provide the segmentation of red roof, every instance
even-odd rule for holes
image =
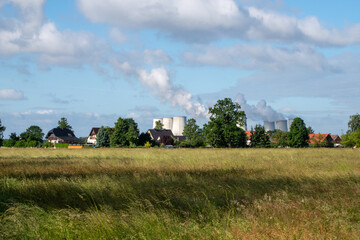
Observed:
[[[330,134],[309,134],[309,144],[321,143],[325,141],[327,139],[332,139]]]

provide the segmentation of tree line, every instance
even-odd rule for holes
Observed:
[[[240,105],[228,98],[217,101],[215,105],[209,109],[209,121],[201,128],[196,124],[196,120],[192,118],[188,120],[184,128],[183,135],[186,136],[186,141],[178,142],[168,136],[163,136],[157,144],[150,136],[147,132],[140,133],[137,123],[131,118],[120,118],[114,123],[114,127],[102,126],[97,133],[97,147],[104,147],[135,146],[155,146],[156,144],[169,145],[175,144],[181,147],[197,147],[208,146],[222,148],[252,147],[256,148],[263,147],[292,147],[296,148],[307,147],[309,142],[309,133],[313,133],[313,129],[305,124],[301,118],[295,118],[291,124],[289,133],[278,130],[266,132],[263,126],[258,124],[250,132],[249,137],[241,126],[246,127],[246,116]],[[5,129],[0,120],[0,144],[9,147],[34,147],[42,144],[44,135],[41,128],[35,125],[31,126],[24,132],[18,136],[16,133],[11,133],[8,140],[3,140],[3,133]],[[348,125],[349,129],[346,134],[342,135],[344,145],[349,147],[360,146],[360,114],[350,116]],[[58,123],[58,127],[72,130],[72,128],[67,122],[67,118],[62,118]],[[162,122],[156,122],[155,129],[163,129]]]

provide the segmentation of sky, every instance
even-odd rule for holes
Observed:
[[[247,115],[249,128],[263,122],[300,117],[318,133],[342,134],[346,132],[349,116],[360,112],[360,0],[337,1],[333,0],[301,1],[279,0],[108,0],[0,0],[0,120],[6,128],[4,135],[5,139],[13,132],[19,134],[32,125],[40,126],[45,133],[56,126],[60,117],[66,117],[77,137],[84,137],[88,135],[92,127],[113,126],[119,117],[134,118],[142,132],[152,127],[152,119],[173,116],[185,116],[196,119],[199,125],[207,122],[209,109],[220,99],[230,98],[239,103]]]

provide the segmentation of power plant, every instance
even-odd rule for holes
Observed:
[[[183,136],[183,131],[186,124],[186,117],[184,116],[180,116],[176,117],[166,117],[161,119],[159,118],[153,119],[153,128],[155,128],[156,124],[156,122],[160,121],[163,125],[163,129],[170,130],[171,130],[174,136]]]
[[[286,120],[268,121],[264,121],[264,125],[263,125],[266,132],[269,131],[280,130],[284,132],[288,132],[293,121],[293,119],[288,119],[290,120]]]

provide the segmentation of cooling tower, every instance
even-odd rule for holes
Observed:
[[[270,131],[274,131],[275,129],[275,122],[265,121],[264,122],[264,128],[266,132]]]
[[[173,125],[171,130],[172,130],[174,136],[183,136],[183,132],[186,122],[186,117],[182,116],[180,117],[173,117]]]
[[[164,124],[163,129],[171,130],[173,125],[173,118],[169,117],[165,117],[167,118],[163,118],[162,120],[163,126]]]
[[[290,128],[292,123],[294,119],[289,119],[288,122],[288,129],[290,132]]]
[[[156,126],[156,122],[159,121],[162,123],[162,119],[155,118],[154,120],[153,118],[153,128],[154,130]]]
[[[279,120],[277,121],[276,122],[276,129],[280,130],[284,132],[287,132],[288,130],[287,124],[287,120]]]

